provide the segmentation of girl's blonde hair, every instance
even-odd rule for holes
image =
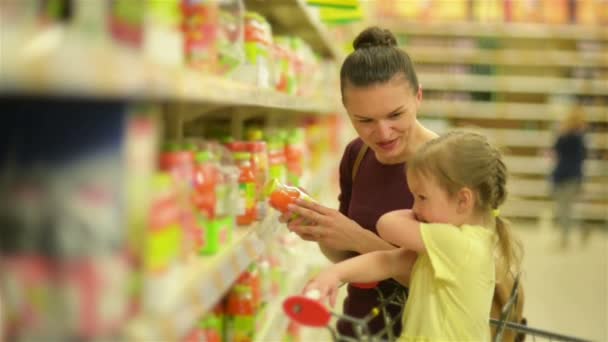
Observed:
[[[496,230],[498,237],[498,243],[497,276],[499,281],[510,272],[513,275],[518,274],[522,256],[521,242],[512,234],[509,224],[498,215],[493,215],[498,208],[504,203],[507,197],[506,183],[507,179],[507,169],[503,161],[500,151],[489,143],[485,136],[476,133],[464,131],[452,131],[428,142],[421,147],[407,164],[408,172],[420,173],[432,177],[452,196],[465,186],[476,193],[476,211],[488,217],[496,216]]]

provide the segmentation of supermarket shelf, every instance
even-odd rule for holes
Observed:
[[[604,26],[566,25],[554,25],[538,24],[516,23],[500,23],[496,24],[486,23],[462,22],[454,23],[426,23],[418,21],[408,21],[401,19],[388,19],[382,24],[395,32],[411,35],[447,36],[454,37],[496,37],[519,38],[542,39],[587,40],[608,40],[608,31]]]
[[[527,200],[519,198],[510,198],[501,209],[501,214],[507,217],[538,218],[545,212],[553,210],[552,209],[555,203],[550,200]],[[592,220],[608,220],[608,211],[605,203],[598,204],[592,203],[576,203],[573,207],[573,218]]]
[[[507,147],[525,147],[550,148],[554,143],[556,136],[554,132],[545,130],[504,129],[474,128],[474,130],[488,137],[490,141],[498,146]],[[608,134],[604,133],[587,133],[585,137],[587,144],[587,148],[592,149],[599,149],[604,150],[608,149]]]
[[[324,113],[333,111],[333,107],[329,104],[311,98],[289,95],[275,91],[245,84],[214,76],[197,74],[190,71],[179,71],[170,76],[166,74],[160,78],[166,79],[158,84],[169,85],[166,89],[160,90],[157,95],[162,98],[183,100],[191,102],[201,102],[242,107],[246,106],[279,109],[287,111],[301,112]]]
[[[269,230],[274,230],[278,224],[275,216],[269,215],[264,221],[245,230],[237,229],[230,245],[217,254],[211,257],[197,257],[185,266],[183,281],[177,283],[183,284],[173,293],[168,293],[163,296],[170,298],[172,303],[167,307],[174,308],[171,312],[163,315],[144,315],[133,320],[127,327],[126,336],[129,340],[148,341],[156,340],[171,341],[178,340],[188,332],[195,325],[196,321],[217,303],[246,267],[258,257],[265,248],[265,242],[259,236],[265,236]]]
[[[282,341],[288,326],[289,320],[283,310],[283,302],[286,298],[300,293],[309,279],[309,273],[305,270],[296,269],[294,271],[298,274],[290,274],[288,285],[285,288],[286,291],[276,299],[270,303],[268,307],[264,325],[255,336],[254,341],[255,342]]]
[[[551,182],[547,179],[524,179],[513,177],[511,177],[508,182],[508,190],[509,196],[532,197],[548,197],[551,192]],[[608,200],[608,186],[599,182],[587,181],[583,183],[582,200],[594,201]]]
[[[319,99],[294,96],[241,83],[217,76],[207,75],[183,68],[173,68],[147,63],[141,54],[111,45],[84,43],[71,38],[73,33],[58,26],[49,32],[40,33],[39,36],[53,34],[53,47],[45,50],[31,48],[38,39],[50,39],[37,37],[30,39],[30,44],[25,44],[21,52],[16,49],[6,50],[0,62],[0,94],[18,94],[108,98],[137,98],[205,103],[239,107],[247,106],[280,109],[287,111],[314,113],[323,113],[332,111],[334,106]],[[37,50],[37,54],[27,52],[32,50]]]
[[[327,30],[320,20],[314,16],[312,12],[307,6],[305,0],[245,0],[246,9],[255,11],[263,15],[271,24],[273,28],[273,34],[285,34],[294,35],[300,37],[309,44],[317,52],[322,56],[335,59],[340,63],[344,57],[344,52],[340,50],[340,45],[335,43],[331,38]]]
[[[570,110],[571,106],[567,104],[541,104],[498,102],[464,101],[454,100],[439,100],[425,99],[420,110],[419,115],[424,116],[447,118],[486,119],[493,119],[497,118],[511,120],[522,120],[553,121],[560,120]],[[608,107],[602,106],[583,106],[582,108],[586,115],[587,122],[608,122]]]
[[[576,51],[554,50],[534,50],[506,49],[494,50],[471,48],[462,48],[451,46],[412,46],[403,47],[413,58],[416,63],[432,63],[455,64],[459,63],[474,64],[485,64],[519,66],[545,66],[549,67],[553,66],[564,67],[608,67],[608,51]]]
[[[430,73],[419,73],[418,77],[423,88],[427,90],[437,90],[494,92],[532,93],[539,94],[571,94],[594,95],[603,96],[608,93],[608,81],[601,79],[592,80],[551,77],[503,76],[495,76],[464,74]]]
[[[535,156],[531,157],[525,156],[514,156],[508,155],[503,158],[510,174],[521,174],[546,176],[551,172],[552,164],[551,160],[546,157]],[[608,161],[598,160],[586,160],[584,166],[584,170],[583,172],[587,178],[591,179],[595,177],[601,178],[608,176]]]

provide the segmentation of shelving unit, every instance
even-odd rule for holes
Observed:
[[[171,299],[173,311],[165,315],[149,315],[136,318],[129,326],[126,333],[129,340],[176,340],[185,335],[198,319],[214,306],[223,296],[242,272],[259,256],[266,247],[266,241],[261,236],[269,237],[279,224],[276,215],[269,215],[260,223],[252,227],[236,229],[233,241],[218,254],[211,257],[196,257],[183,267],[182,280],[177,282],[184,285],[179,287],[175,293],[167,293],[166,297]]]
[[[582,67],[608,67],[608,56],[604,53],[593,51],[584,52],[576,51],[548,50],[504,49],[495,51],[486,49],[473,48],[440,47],[428,46],[416,46],[408,49],[408,53],[411,55],[415,62],[432,63],[441,63],[484,64],[518,66],[544,66],[567,67],[572,66],[572,62],[576,61],[577,66]]]
[[[224,106],[229,107],[258,107],[309,113],[324,113],[333,111],[333,103],[328,103],[320,99],[289,95],[272,90],[241,83],[217,76],[198,73],[186,68],[170,68],[145,62],[141,56],[132,51],[109,46],[101,48],[89,44],[70,41],[66,29],[57,28],[54,33],[57,45],[62,47],[29,59],[6,58],[0,64],[0,94],[20,94],[129,99],[181,102]],[[61,67],[67,60],[76,62],[69,68]]]
[[[393,31],[418,36],[479,37],[513,38],[536,39],[593,40],[603,41],[608,40],[608,33],[604,27],[598,26],[568,25],[550,25],[531,23],[488,23],[478,22],[430,23],[410,22],[403,20],[388,19],[382,24]]]
[[[486,135],[506,153],[505,159],[510,172],[510,197],[502,212],[510,217],[537,218],[552,209],[549,178],[553,165],[547,154],[554,142],[556,125],[572,108],[573,103],[580,102],[592,130],[585,135],[590,155],[585,164],[585,195],[575,210],[576,216],[590,220],[608,221],[608,163],[605,159],[608,154],[608,54],[606,48],[608,29],[599,26],[526,24],[512,23],[426,23],[391,20],[382,24],[401,35],[404,47],[417,66],[419,81],[425,93],[425,98],[419,111],[420,118],[444,121],[448,127],[466,127]]]
[[[161,117],[167,138],[181,138],[187,125],[211,112],[229,121],[236,138],[241,138],[245,119],[256,116],[271,122],[277,116],[289,117],[318,116],[335,113],[337,107],[331,96],[320,98],[291,95],[180,67],[169,67],[153,63],[145,59],[142,52],[128,49],[106,41],[87,41],[71,28],[58,25],[30,35],[23,41],[11,30],[3,30],[3,41],[20,42],[7,49],[2,47],[0,62],[0,96],[78,98],[90,98],[98,100],[116,100],[128,103],[146,102],[160,104],[163,112]],[[142,312],[128,323],[124,331],[124,337],[130,340],[147,341],[176,341],[182,339],[195,325],[198,319],[206,313],[221,299],[237,278],[267,247],[269,241],[276,237],[280,224],[274,212],[254,227],[235,230],[232,242],[218,254],[210,257],[193,257],[175,273],[174,285],[161,299],[173,310],[162,313]],[[341,61],[343,54],[319,19],[308,9],[304,0],[287,0],[273,1],[245,0],[245,8],[257,11],[268,19],[276,34],[286,34],[302,37],[323,60]],[[290,279],[287,294],[298,292],[306,275]],[[272,323],[280,319],[282,298],[277,298],[272,307]],[[287,322],[281,319],[282,332],[273,325],[267,325],[268,337],[284,333]],[[323,188],[315,182],[314,189]]]
[[[273,33],[280,34],[296,34],[310,44],[313,49],[325,57],[341,62],[345,55],[338,45],[334,43],[331,36],[321,22],[306,5],[305,0],[246,0],[245,4],[247,8],[257,12],[267,18],[273,27]]]
[[[255,342],[282,341],[289,323],[289,319],[283,310],[283,302],[287,297],[301,293],[304,287],[310,278],[308,270],[295,270],[285,287],[286,291],[273,301],[268,304],[267,313],[265,319],[265,323],[256,335],[254,341]]]
[[[422,72],[418,76],[423,88],[427,90],[493,92],[535,94],[563,94],[590,95],[602,96],[608,93],[608,83],[604,80],[597,80],[575,79],[545,76],[539,77],[515,76],[495,76],[460,74],[426,73]]]
[[[491,102],[476,101],[452,100],[425,99],[421,109],[425,116],[441,118],[462,119],[483,119],[488,117],[488,113],[494,113],[496,117],[505,120],[553,122],[564,116],[568,110],[566,106],[541,103],[524,103],[502,102],[495,101]],[[587,121],[593,123],[604,123],[608,122],[608,110],[605,106],[593,105],[587,105],[582,108],[587,114]]]

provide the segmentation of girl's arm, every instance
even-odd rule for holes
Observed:
[[[381,238],[392,244],[402,248],[420,253],[426,251],[421,234],[421,227],[420,222],[416,220],[411,210],[397,210],[385,214],[378,220],[377,227],[378,232]]]
[[[306,240],[318,242],[322,252],[333,262],[341,261],[352,256],[353,252],[363,254],[374,251],[387,250],[393,249],[394,247],[372,232],[360,226],[353,220],[347,217],[337,210],[326,207],[318,203],[297,200],[295,205],[289,205],[290,215],[294,213],[299,215],[302,218],[294,220],[288,224],[288,228]]]
[[[331,266],[323,271],[306,286],[305,292],[313,290],[319,290],[321,299],[328,297],[332,306],[334,305],[338,286],[342,283],[366,283],[379,281],[390,278],[396,278],[400,281],[409,281],[409,276],[415,260],[416,255],[402,248],[389,250],[372,252],[349,259]]]

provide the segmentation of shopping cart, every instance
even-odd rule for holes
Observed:
[[[393,319],[388,314],[388,307],[396,305],[402,308],[406,300],[406,292],[402,286],[398,286],[390,295],[386,296],[377,288],[377,283],[368,284],[351,284],[357,287],[377,291],[379,300],[377,305],[365,317],[359,318],[337,313],[330,310],[313,296],[293,296],[286,299],[283,304],[284,311],[290,319],[304,326],[323,328],[327,328],[335,342],[348,342],[363,341],[374,342],[378,341],[387,342],[395,341],[398,336],[394,336],[393,327],[401,318],[401,313]],[[534,342],[538,337],[551,341],[576,342],[589,342],[588,340],[537,329],[521,324],[512,323],[507,320],[514,309],[519,295],[519,277],[516,277],[508,302],[504,305],[499,319],[490,319],[490,324],[496,327],[494,342],[503,342],[503,333],[508,330],[531,337]],[[350,322],[356,337],[342,336],[331,324],[332,317]],[[381,312],[385,322],[385,327],[377,333],[371,334],[368,328],[368,323],[379,315]]]
[[[334,341],[339,342],[380,341],[395,341],[398,336],[394,336],[393,326],[401,319],[402,310],[399,310],[398,315],[391,320],[391,316],[387,313],[390,306],[404,307],[406,296],[405,288],[399,285],[395,286],[395,290],[389,295],[385,296],[381,290],[377,287],[377,283],[371,283],[361,284],[351,283],[352,286],[373,291],[375,290],[378,294],[378,305],[371,310],[365,317],[358,318],[342,314],[338,314],[329,310],[313,296],[293,296],[286,299],[283,304],[284,311],[292,320],[304,326],[315,327],[321,328],[326,327],[329,331]],[[351,323],[355,334],[355,338],[342,335],[330,324],[332,317],[340,319]],[[384,319],[384,328],[373,334],[368,330],[368,323],[379,315],[380,313]]]

